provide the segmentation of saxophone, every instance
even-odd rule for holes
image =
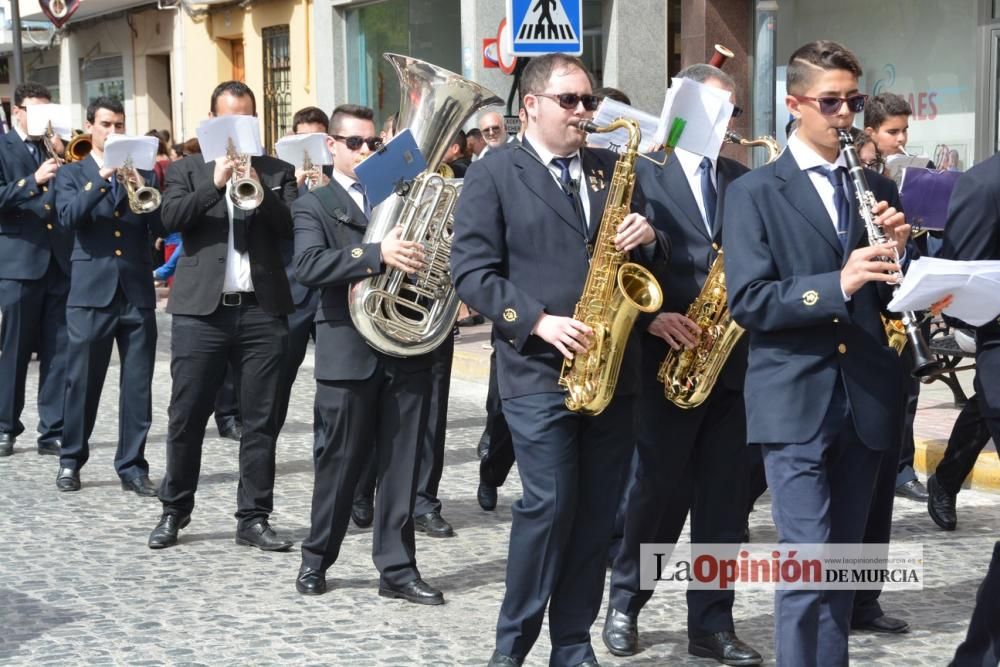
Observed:
[[[575,308],[573,318],[593,328],[594,338],[589,350],[563,362],[559,384],[567,390],[565,404],[572,411],[588,415],[599,415],[610,403],[613,397],[623,357],[634,322],[639,312],[651,313],[658,311],[662,304],[662,290],[652,273],[637,264],[625,262],[625,254],[615,248],[614,241],[618,227],[630,211],[635,181],[635,165],[641,136],[637,121],[621,117],[602,128],[587,120],[579,122],[583,131],[605,133],[621,128],[628,130],[629,140],[616,164],[610,183],[608,197],[594,247],[594,252],[582,295]]]
[[[703,403],[711,392],[728,358],[745,330],[732,319],[728,306],[723,251],[719,250],[718,255],[711,267],[705,283],[695,300],[688,308],[686,316],[701,328],[697,345],[692,349],[669,350],[657,373],[657,379],[664,384],[664,396],[676,406],[685,409],[695,408]],[[767,150],[769,163],[777,159],[780,152],[777,142],[773,138],[764,136],[753,140],[748,140],[729,130],[725,135],[726,142],[746,146],[760,146]]]

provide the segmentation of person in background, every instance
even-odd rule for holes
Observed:
[[[491,150],[495,150],[507,143],[509,139],[504,118],[498,112],[490,111],[482,114],[479,119],[478,123],[479,129],[487,145],[479,155],[481,159],[485,154]]]
[[[466,138],[467,149],[466,156],[470,162],[477,160],[487,145],[478,127],[470,129],[467,133]]]

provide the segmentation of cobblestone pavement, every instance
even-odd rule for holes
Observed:
[[[477,477],[475,445],[482,427],[485,384],[458,380],[453,385],[442,496],[445,517],[453,523],[459,536],[444,540],[418,536],[418,561],[425,578],[445,591],[447,605],[430,609],[377,597],[377,574],[370,560],[371,530],[350,529],[338,563],[329,571],[331,593],[307,599],[293,589],[299,553],[266,554],[233,544],[237,446],[208,430],[197,509],[178,547],[153,553],[144,544],[159,515],[158,501],[122,493],[112,467],[117,425],[117,388],[111,380],[106,389],[81,492],[68,494],[55,491],[56,459],[36,456],[31,435],[36,423],[32,400],[23,415],[27,428],[14,456],[0,461],[0,663],[22,665],[286,664],[383,665],[484,665],[492,649],[494,624],[502,593],[511,504],[519,493],[516,478],[502,489],[496,513],[481,512],[475,500]],[[856,635],[851,642],[852,656],[859,665],[945,665],[964,632],[1000,521],[997,495],[969,490],[960,495],[960,530],[949,535],[936,530],[921,505],[900,500],[896,513],[895,539],[925,544],[926,584],[923,591],[888,593],[882,599],[888,613],[906,618],[915,629],[905,636]],[[308,358],[295,389],[286,429],[279,442],[274,526],[300,543],[307,532],[311,483],[312,363]],[[643,651],[632,659],[616,659],[607,654],[600,641],[600,619],[592,632],[599,659],[606,665],[713,665],[686,655],[684,595],[677,591],[660,591],[640,617]],[[161,314],[154,422],[147,452],[155,480],[163,468],[167,401],[169,394],[169,319]],[[772,655],[771,593],[754,591],[738,595],[735,612],[739,634],[767,655]],[[766,501],[752,516],[752,537],[761,542],[775,539]],[[545,629],[528,665],[546,665],[548,645]],[[29,395],[34,395],[38,367],[31,365]]]

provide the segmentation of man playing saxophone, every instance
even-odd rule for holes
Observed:
[[[585,285],[590,263],[603,259],[590,254],[607,205],[632,210],[621,220],[613,245],[645,264],[665,263],[669,243],[641,214],[645,204],[638,188],[630,202],[608,202],[616,156],[608,151],[583,148],[587,136],[577,126],[598,108],[590,74],[579,59],[558,54],[532,59],[523,72],[520,89],[528,123],[522,144],[475,162],[468,171],[456,211],[451,263],[459,298],[495,323],[498,379],[504,414],[510,427],[524,492],[514,505],[504,597],[497,626],[496,648],[489,665],[521,665],[536,640],[548,607],[553,665],[596,664],[589,629],[598,614],[603,590],[604,565],[625,468],[632,453],[634,405],[637,388],[638,347],[631,344],[624,357],[615,397],[600,415],[590,416],[569,410],[558,382],[563,360],[588,351],[594,331],[571,316]]]
[[[748,169],[737,161],[721,157],[700,156],[678,147],[663,166],[643,159],[637,166],[637,180],[647,200],[647,215],[670,240],[673,257],[661,282],[665,287],[663,307],[642,336],[641,390],[638,398],[637,471],[625,502],[623,542],[613,564],[607,616],[601,638],[614,655],[632,655],[638,651],[637,616],[653,592],[639,588],[640,544],[677,542],[690,509],[692,542],[740,542],[746,519],[749,455],[746,439],[743,393],[747,348],[745,340],[737,343],[708,397],[701,405],[680,407],[664,398],[664,385],[657,380],[658,368],[670,349],[717,355],[723,352],[709,348],[697,323],[685,315],[703,288],[719,252],[726,187]],[[743,665],[759,664],[762,656],[736,637],[732,612],[735,595],[732,589],[724,591],[691,591],[687,594],[689,649],[692,654]],[[729,75],[710,64],[691,65],[677,75],[734,93],[734,82]],[[688,373],[666,378],[665,382],[685,383]],[[718,308],[726,309],[724,290],[715,296]]]

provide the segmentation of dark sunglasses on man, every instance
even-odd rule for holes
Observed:
[[[863,111],[868,96],[864,94],[858,94],[845,98],[830,96],[814,97],[799,95],[791,95],[800,102],[805,101],[816,102],[819,110],[822,115],[830,116],[837,115],[845,102],[852,113],[858,113]]]
[[[485,135],[489,135],[498,134],[501,132],[501,128],[498,124],[481,129],[481,134]]]
[[[535,96],[548,98],[557,102],[563,109],[570,110],[575,110],[578,104],[582,103],[585,111],[596,111],[602,99],[598,96],[590,94],[579,95],[574,93],[551,94],[543,93],[536,93]]]
[[[370,151],[376,151],[383,146],[383,140],[379,137],[369,137],[365,138],[357,135],[350,136],[332,135],[334,140],[344,142],[348,149],[354,151],[359,150],[363,144],[367,144]]]

